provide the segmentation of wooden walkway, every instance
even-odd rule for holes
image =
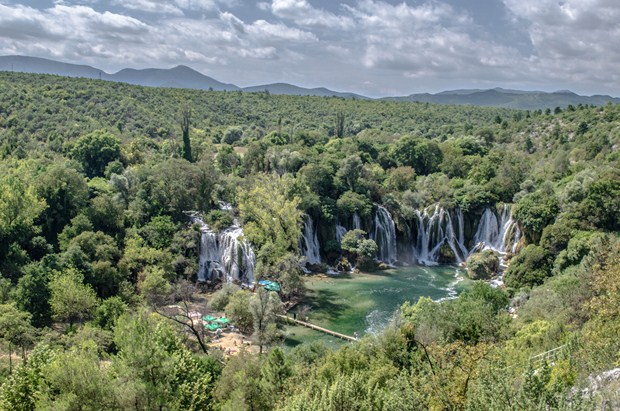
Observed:
[[[313,324],[299,320],[293,318],[285,315],[279,315],[278,313],[277,317],[281,319],[307,327],[315,330],[321,332],[346,340],[347,340],[352,342],[358,340],[354,337],[350,336],[333,331]]]

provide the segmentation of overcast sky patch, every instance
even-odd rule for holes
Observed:
[[[547,90],[568,89],[585,94],[620,94],[620,46],[620,3],[616,0],[483,0],[468,2],[456,0],[350,0],[341,2],[328,0],[273,0],[269,1],[217,0],[64,0],[60,1],[4,1],[0,6],[0,54],[21,54],[92,65],[112,73],[123,68],[169,67],[184,64],[219,80],[245,86],[287,81],[307,88],[321,86],[375,96],[439,91],[456,88],[497,87]]]

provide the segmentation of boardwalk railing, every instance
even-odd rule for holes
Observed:
[[[567,346],[567,344],[560,346],[548,351],[541,353],[530,358],[530,363],[535,364],[540,363],[545,361],[554,362],[557,357]]]
[[[321,332],[346,340],[353,342],[357,340],[355,337],[346,335],[315,325],[310,323],[295,319],[291,317],[284,315],[277,315],[278,318],[310,328],[315,330]]]

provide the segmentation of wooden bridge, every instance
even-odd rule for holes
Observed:
[[[296,319],[292,317],[284,315],[277,315],[277,317],[284,320],[288,322],[295,323],[326,334],[331,335],[335,337],[350,341],[352,342],[358,340],[354,337],[339,333],[316,325]]]

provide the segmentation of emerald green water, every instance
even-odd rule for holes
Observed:
[[[356,332],[361,336],[367,333],[377,333],[386,327],[396,310],[406,301],[416,302],[419,297],[426,296],[436,300],[455,296],[469,284],[463,277],[463,271],[451,266],[438,266],[434,267],[412,266],[369,274],[346,274],[327,278],[309,277],[306,282],[307,298],[288,314],[298,312],[304,305],[309,307],[307,315],[311,323],[351,336]],[[338,346],[344,341],[301,326],[286,326],[285,331],[285,345],[291,347],[306,342],[321,340],[328,346]],[[305,320],[300,314],[299,319]]]

